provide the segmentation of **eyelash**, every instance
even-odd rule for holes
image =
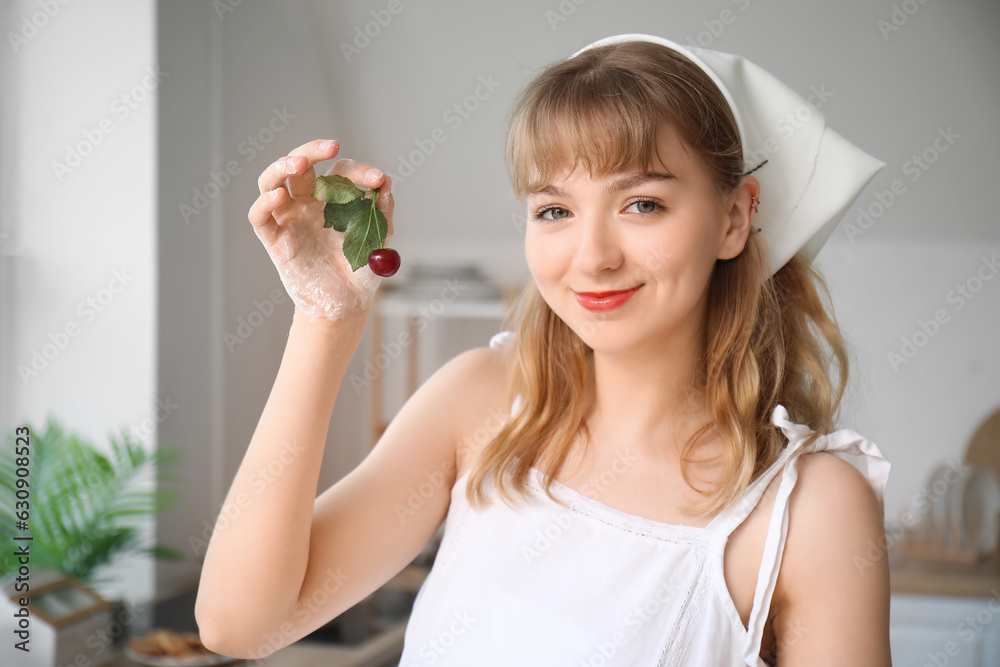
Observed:
[[[549,223],[554,222],[558,222],[561,220],[551,219],[543,217],[544,213],[550,210],[568,210],[563,207],[554,204],[543,207],[531,215],[531,219],[535,221],[541,221]],[[665,208],[659,201],[649,198],[637,198],[627,203],[626,208],[640,202],[646,202],[654,204],[657,208],[650,212],[644,213],[640,212],[632,215],[638,215],[643,217],[655,215],[661,210]]]

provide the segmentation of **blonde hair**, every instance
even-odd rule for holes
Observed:
[[[695,388],[705,396],[712,418],[691,436],[682,450],[682,474],[690,486],[688,451],[714,425],[722,441],[724,468],[718,483],[709,490],[695,489],[704,498],[683,510],[691,515],[715,514],[737,501],[750,483],[776,460],[786,443],[782,432],[769,421],[775,405],[784,404],[791,420],[808,425],[816,432],[800,445],[805,448],[820,435],[833,430],[847,378],[849,361],[831,305],[829,315],[818,288],[831,300],[825,280],[798,254],[771,277],[766,242],[752,232],[740,256],[716,262],[710,282],[704,357],[698,367]],[[667,122],[705,167],[722,195],[739,185],[746,169],[735,119],[720,90],[699,67],[674,50],[650,42],[630,42],[594,48],[545,68],[522,92],[508,116],[507,162],[513,189],[519,198],[547,183],[552,176],[582,163],[591,175],[613,174],[639,164],[644,170],[653,166],[657,129]],[[482,483],[489,477],[506,503],[512,500],[510,489],[524,495],[530,470],[537,466],[545,475],[544,492],[558,503],[550,488],[581,428],[590,437],[584,418],[588,403],[588,356],[594,352],[549,308],[532,281],[522,290],[503,325],[516,333],[511,347],[508,401],[520,395],[520,404],[484,450],[468,476],[467,498],[474,507],[487,503]],[[836,384],[830,374],[834,363],[839,370]]]

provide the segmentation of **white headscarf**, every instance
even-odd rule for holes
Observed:
[[[801,96],[759,66],[737,55],[696,47],[688,48],[666,39],[644,34],[621,34],[599,40],[574,53],[573,57],[590,48],[628,41],[647,41],[663,45],[684,55],[705,71],[721,90],[734,114],[742,143],[745,164],[751,170],[767,160],[766,164],[752,172],[761,185],[760,202],[751,223],[760,229],[770,248],[772,275],[800,250],[811,263],[854,201],[885,164],[854,145],[826,125],[824,116]],[[788,121],[791,112],[795,123]]]

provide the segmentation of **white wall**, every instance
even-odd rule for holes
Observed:
[[[17,0],[4,4],[2,56],[5,76],[0,115],[4,118],[2,190],[5,205],[0,250],[13,279],[4,312],[6,361],[2,413],[4,431],[29,422],[40,428],[49,414],[68,428],[106,448],[111,432],[136,429],[147,446],[156,446],[156,428],[146,429],[142,423],[154,414],[156,365],[155,296],[158,283],[155,256],[156,81],[146,73],[156,66],[154,48],[154,3],[99,0],[89,3],[48,3],[50,17],[37,2]],[[104,574],[118,579],[100,589],[107,596],[143,599],[153,594],[153,565],[146,559],[130,559]],[[19,368],[31,369],[36,351],[41,355],[34,372],[23,375]],[[81,155],[79,162],[66,156],[71,149]],[[53,166],[69,162],[66,172]]]
[[[843,426],[854,429],[877,444],[892,464],[886,495],[886,521],[899,529],[899,516],[913,498],[922,492],[932,470],[941,462],[961,460],[978,425],[1000,406],[1000,355],[996,347],[1000,310],[1000,275],[977,284],[983,259],[1000,261],[1000,243],[981,243],[943,240],[937,243],[902,238],[895,242],[875,239],[857,240],[855,246],[836,237],[821,253],[816,262],[828,280],[840,325],[852,348],[851,383],[845,401]],[[966,297],[957,289],[967,285]],[[904,337],[914,344],[912,348],[902,342]]]

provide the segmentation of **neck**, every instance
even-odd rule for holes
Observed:
[[[693,388],[698,366],[704,356],[703,338],[697,327],[685,327],[674,332],[671,337],[627,350],[611,352],[596,350],[589,356],[591,402],[588,409],[587,422],[598,447],[621,447],[626,443],[641,456],[654,460],[677,460],[691,435],[710,419],[704,394]],[[704,456],[694,446],[687,455],[697,458]]]

